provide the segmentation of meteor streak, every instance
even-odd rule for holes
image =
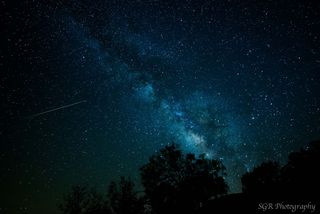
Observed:
[[[27,117],[28,118],[32,119],[39,116],[52,112],[67,108],[83,103],[87,102],[87,100],[84,100],[70,104],[62,106],[56,108],[50,109],[46,111],[34,114]]]

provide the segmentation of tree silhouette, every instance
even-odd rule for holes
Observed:
[[[110,208],[112,212],[112,213],[121,214],[135,214],[142,213],[143,211],[143,200],[138,197],[136,192],[134,190],[134,183],[129,179],[124,178],[126,177],[121,177],[120,181],[118,185],[114,182],[111,182],[108,189],[108,195],[107,193],[108,203]]]
[[[281,168],[277,162],[265,162],[242,176],[243,193],[219,197],[227,193],[228,188],[224,180],[225,168],[220,161],[208,159],[203,154],[197,157],[193,154],[183,154],[179,148],[174,144],[165,147],[158,153],[150,157],[149,162],[140,168],[142,183],[145,189],[145,196],[142,200],[134,189],[134,184],[130,179],[122,177],[118,183],[111,181],[106,195],[99,194],[96,190],[85,186],[74,186],[60,206],[60,210],[65,214],[129,214],[152,213],[160,214],[165,213],[211,213],[215,210],[223,209],[232,212],[241,210],[247,212],[255,212],[253,204],[261,201],[261,199],[288,200],[306,199],[313,202],[317,201],[320,188],[320,177],[316,170],[320,160],[320,141],[310,143],[308,148],[290,154],[288,163]],[[203,203],[203,208],[199,209]]]
[[[86,186],[74,186],[69,194],[66,196],[64,201],[59,207],[63,214],[94,214],[92,213],[99,214],[106,214],[110,213],[108,209],[105,205],[102,195],[97,192],[93,189],[91,189]]]
[[[252,172],[248,172],[243,175],[241,180],[242,182],[242,189],[244,193],[246,193],[258,195],[263,194],[263,195],[270,194],[275,190],[280,183],[280,167],[278,163],[276,162],[270,162],[272,161],[263,163],[259,166],[254,168]]]
[[[281,168],[278,163],[272,162],[263,163],[252,171],[243,175],[242,179],[243,192],[253,196],[288,199],[313,199],[318,197],[320,189],[320,177],[316,167],[320,162],[320,141],[310,142],[308,147],[298,152],[294,152],[289,155],[288,163]]]
[[[307,199],[308,198],[318,198],[320,190],[320,176],[318,172],[318,166],[320,162],[320,141],[315,141],[310,143],[308,147],[298,152],[294,152],[289,155],[288,162],[282,169],[281,176],[284,190],[290,197]]]
[[[106,197],[99,193],[95,189],[84,186],[74,186],[69,194],[65,196],[64,201],[59,207],[63,214],[129,214],[136,214],[143,213],[143,203],[142,199],[138,197],[136,192],[134,190],[134,183],[129,179],[121,177],[120,182],[118,184],[114,182],[110,183]]]
[[[159,154],[151,156],[148,163],[140,169],[141,173],[142,183],[145,189],[146,196],[149,198],[153,210],[157,213],[171,213],[175,211],[181,213],[189,213],[193,212],[200,207],[201,202],[207,201],[210,197],[217,197],[220,195],[226,194],[228,188],[223,177],[225,174],[225,168],[220,161],[207,159],[202,155],[197,158],[192,154],[183,155],[176,145],[172,144],[159,151]]]

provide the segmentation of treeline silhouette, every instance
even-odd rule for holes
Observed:
[[[224,178],[226,174],[224,165],[218,160],[207,159],[204,154],[197,157],[193,154],[183,154],[176,144],[172,144],[160,150],[160,152],[151,156],[148,163],[140,168],[141,181],[144,188],[144,194],[138,194],[130,178],[121,177],[119,183],[111,182],[105,194],[99,193],[94,189],[87,186],[74,186],[71,191],[65,197],[64,202],[58,206],[63,214],[141,214],[190,213],[212,213],[218,210],[223,213],[234,211],[258,212],[261,203],[270,202],[287,202],[299,204],[306,202],[319,204],[319,189],[320,177],[318,172],[320,161],[320,141],[310,142],[308,147],[298,152],[294,152],[289,155],[288,163],[282,167],[276,162],[271,161],[263,163],[251,171],[244,174],[241,179],[243,193],[227,195],[228,187]]]
[[[244,174],[241,180],[244,193],[260,197],[268,198],[269,197],[283,199],[311,199],[319,195],[319,188],[320,178],[319,174],[320,154],[320,141],[315,142],[311,142],[307,148],[300,151],[291,153],[288,158],[288,163],[282,167],[276,162],[266,162],[255,168],[251,172]]]

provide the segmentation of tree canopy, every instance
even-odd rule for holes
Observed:
[[[191,213],[209,213],[220,208],[234,212],[242,211],[255,212],[257,208],[252,206],[263,199],[282,200],[289,200],[306,199],[313,202],[318,200],[320,174],[315,172],[320,161],[320,141],[312,142],[306,149],[289,154],[288,163],[281,167],[279,163],[271,161],[263,163],[241,177],[243,193],[227,195],[228,187],[224,180],[225,172],[225,167],[220,161],[207,158],[205,155],[184,154],[176,144],[168,145],[155,154],[151,156],[148,162],[140,168],[141,180],[144,190],[144,195],[139,196],[135,190],[134,184],[129,178],[121,177],[119,182],[111,182],[104,194],[100,194],[94,189],[87,186],[74,186],[69,194],[65,198],[60,208],[63,214],[137,214]]]
[[[144,186],[146,195],[149,199],[152,207],[156,213],[166,213],[175,211],[187,213],[195,210],[199,208],[201,204],[210,198],[219,196],[227,193],[228,187],[224,180],[225,172],[225,168],[221,162],[217,160],[206,159],[204,154],[197,157],[193,154],[188,154],[184,155],[174,143],[160,150],[158,154],[151,156],[148,163],[141,167],[141,177],[143,186]]]
[[[65,196],[64,201],[59,207],[63,214],[129,214],[136,214],[143,213],[143,203],[141,198],[137,196],[137,193],[134,189],[134,184],[129,178],[121,177],[119,183],[111,182],[105,195],[99,193],[94,189],[87,186],[74,186],[69,194]]]
[[[319,173],[316,173],[317,167],[316,167],[320,162],[320,141],[310,142],[308,147],[298,152],[293,152],[289,155],[287,164],[282,167],[276,162],[266,162],[255,168],[250,172],[243,175],[242,180],[242,184],[243,192],[261,197],[270,197],[274,198],[279,197],[289,199],[287,198],[304,199],[313,198],[314,196],[319,194],[320,186],[319,182],[320,178]]]

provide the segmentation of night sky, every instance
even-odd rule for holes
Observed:
[[[1,31],[1,63],[0,96],[1,100],[0,147],[0,213],[57,213],[56,205],[73,184],[89,183],[103,192],[111,180],[117,180],[121,175],[128,176],[139,183],[139,167],[146,163],[150,155],[172,142],[177,143],[183,151],[198,154],[205,153],[207,157],[222,160],[227,169],[227,179],[231,192],[241,192],[241,175],[266,160],[275,160],[285,164],[289,153],[307,145],[311,140],[320,139],[320,7],[318,1],[249,1],[135,0],[130,1],[110,0],[73,0],[40,2],[34,1],[1,1],[1,19],[4,24]],[[137,183],[138,190],[142,190],[142,186]]]

